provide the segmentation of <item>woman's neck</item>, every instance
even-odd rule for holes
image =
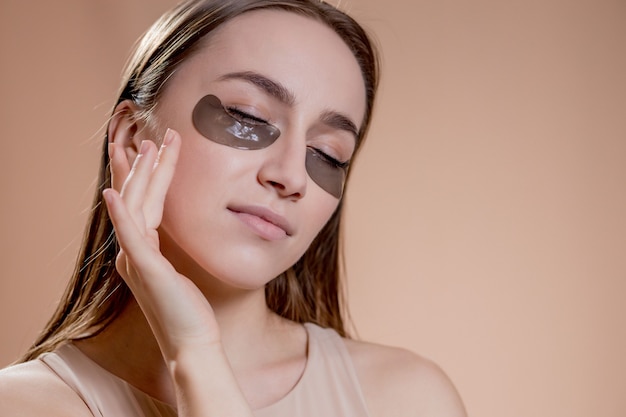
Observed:
[[[306,334],[302,326],[280,317],[267,308],[265,301],[264,288],[247,291],[230,291],[226,297],[216,297],[214,292],[210,300],[220,328],[222,342],[234,372],[240,382],[244,391],[259,392],[256,380],[267,379],[266,370],[274,369],[279,363],[290,363],[296,381],[306,361]],[[80,349],[103,368],[121,378],[145,393],[165,403],[173,404],[175,396],[168,371],[163,360],[159,347],[143,314],[136,302],[132,299],[117,318],[105,329],[95,337],[75,342]],[[259,399],[257,403],[262,404],[268,400]]]

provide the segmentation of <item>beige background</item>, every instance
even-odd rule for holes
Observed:
[[[626,258],[626,7],[624,0],[408,1],[342,0],[342,4],[377,35],[384,54],[384,77],[374,126],[348,195],[347,251],[352,312],[362,338],[412,349],[437,361],[455,381],[472,416],[514,416],[623,417],[626,413]],[[122,65],[133,41],[173,0],[39,1],[0,0],[0,81],[1,193],[0,366],[8,364],[29,344],[52,310],[71,269],[96,177],[101,127],[109,113]]]

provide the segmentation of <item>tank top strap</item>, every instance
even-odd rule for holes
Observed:
[[[154,400],[130,385],[125,381],[103,369],[80,351],[77,347],[69,342],[57,348],[54,352],[44,353],[39,358],[45,365],[77,393],[95,417],[131,416],[144,417],[176,417],[176,412],[172,407]]]
[[[369,416],[362,391],[349,353],[342,338],[333,329],[323,328],[311,323],[305,324],[308,335],[308,355],[305,370],[300,380],[289,394],[274,404],[259,410],[255,410],[255,417],[289,417],[293,416],[304,417],[365,417]]]

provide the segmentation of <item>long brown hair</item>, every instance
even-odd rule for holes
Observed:
[[[163,15],[146,33],[137,45],[126,67],[117,103],[130,98],[143,110],[141,117],[147,120],[155,107],[164,84],[179,64],[193,52],[200,40],[224,23],[245,12],[262,9],[279,9],[303,15],[317,20],[331,27],[351,49],[361,69],[366,91],[366,113],[357,139],[357,151],[369,128],[378,80],[379,63],[375,49],[366,33],[354,20],[334,7],[318,0],[187,0]],[[107,145],[109,139],[105,137],[98,183],[88,226],[72,277],[57,309],[45,328],[21,360],[30,360],[44,352],[51,351],[63,341],[95,335],[113,321],[133,295],[115,269],[115,259],[119,249],[111,222],[102,199],[102,191],[111,186]],[[340,241],[342,201],[337,209],[303,256],[290,268],[266,285],[266,298],[269,308],[282,316],[297,322],[311,322],[337,330],[342,335],[346,336],[340,275],[342,263]]]

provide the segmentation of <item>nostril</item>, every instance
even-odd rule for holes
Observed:
[[[269,183],[273,186],[282,190],[286,189],[285,188],[285,185],[281,183],[273,181],[269,181]]]

